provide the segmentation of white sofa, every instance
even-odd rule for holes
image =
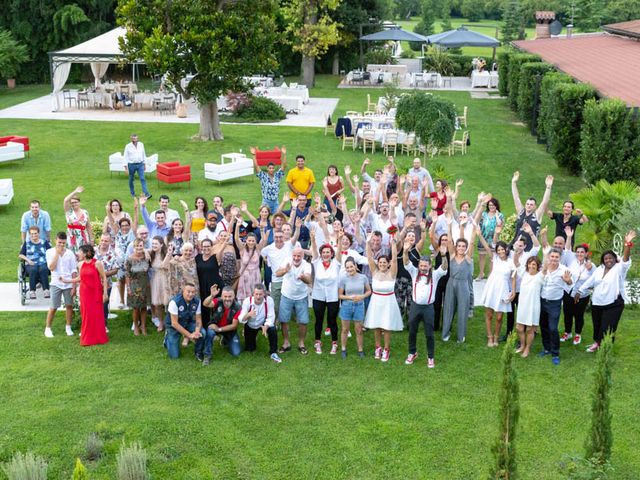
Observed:
[[[125,172],[125,168],[126,164],[123,156],[121,152],[117,152],[109,156],[109,168],[110,172]],[[145,173],[150,173],[155,171],[158,163],[158,153],[152,155],[145,158]]]
[[[0,146],[0,162],[10,161],[18,159],[25,159],[24,144],[15,142],[9,142],[4,146]]]
[[[7,205],[12,202],[14,194],[12,179],[0,179],[0,205]]]
[[[214,180],[219,182],[222,181],[245,176],[250,176],[254,174],[254,169],[253,160],[247,157],[243,154],[236,153],[234,154],[222,154],[220,164],[214,163],[204,163],[205,179]]]

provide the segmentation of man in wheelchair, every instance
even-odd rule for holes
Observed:
[[[46,251],[51,248],[49,241],[40,239],[40,230],[38,226],[31,226],[28,230],[29,238],[24,242],[20,251],[19,257],[24,263],[24,274],[29,278],[29,299],[36,299],[36,288],[39,283],[42,286],[44,298],[50,298],[49,283],[49,271],[46,258]]]

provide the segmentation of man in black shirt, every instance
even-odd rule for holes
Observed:
[[[546,211],[550,200],[552,186],[554,180],[553,176],[548,175],[545,180],[546,189],[540,206],[536,208],[537,205],[535,197],[528,198],[524,206],[521,201],[517,185],[519,178],[519,173],[517,170],[512,177],[512,193],[516,209],[518,216],[515,228],[515,234],[510,244],[511,246],[521,235],[525,243],[525,252],[531,250],[533,244],[530,236],[523,231],[523,226],[525,222],[529,225],[536,236],[538,235],[540,228],[540,221]]]

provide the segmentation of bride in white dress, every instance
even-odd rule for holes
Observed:
[[[372,276],[372,293],[364,324],[367,329],[374,329],[374,336],[376,345],[374,358],[385,362],[389,361],[391,332],[403,330],[403,323],[400,309],[395,294],[395,281],[397,273],[397,249],[395,241],[390,241],[392,254],[390,261],[386,256],[379,257],[376,264],[371,252],[370,243],[372,234],[367,239],[367,257]],[[382,337],[384,337],[384,350],[381,346]]]

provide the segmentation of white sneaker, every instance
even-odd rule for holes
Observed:
[[[135,331],[135,325],[132,321],[131,330],[131,331]]]
[[[52,331],[51,328],[47,327],[46,327],[44,331],[44,336],[48,338],[53,338],[54,336]]]
[[[157,317],[153,317],[152,319],[152,323],[157,327],[161,326],[160,325],[160,322],[158,318]]]
[[[352,334],[350,330],[349,330],[348,334],[348,338],[352,338]]]
[[[68,324],[65,328],[66,335],[69,336],[73,336],[74,334],[74,333],[69,325]]]

